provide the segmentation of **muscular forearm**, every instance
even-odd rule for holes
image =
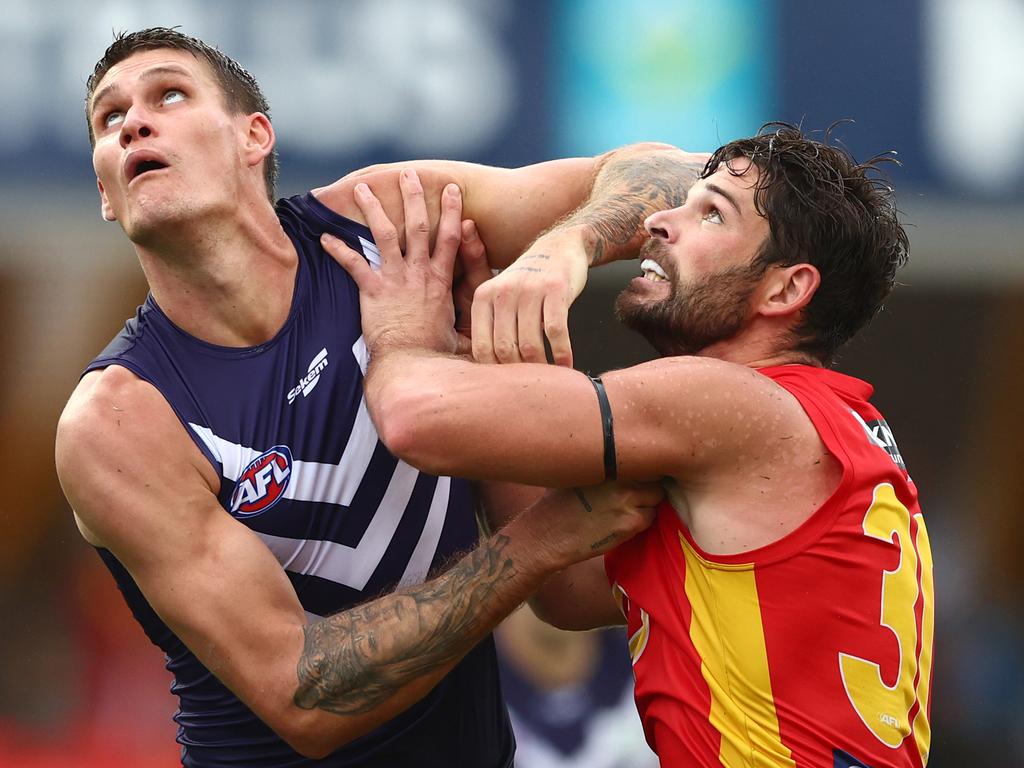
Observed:
[[[314,191],[318,198],[335,211],[365,224],[365,217],[352,196],[356,183],[367,183],[400,233],[404,224],[404,209],[398,181],[401,170],[408,168],[417,172],[428,208],[432,235],[436,230],[440,195],[446,184],[455,182],[463,191],[463,218],[474,220],[487,249],[487,260],[493,268],[506,268],[543,231],[578,207],[592,190],[598,159],[590,157],[560,159],[512,169],[487,166],[455,161],[423,160],[373,166],[351,174],[329,186]]]
[[[530,520],[523,525],[512,523],[503,532],[496,534],[438,578],[313,623],[306,628],[304,649],[297,668],[298,683],[293,702],[303,709],[319,708],[339,715],[358,715],[375,709],[396,696],[407,707],[417,699],[559,567],[560,555],[538,546],[528,531]]]
[[[585,203],[564,220],[540,237],[530,250],[531,254],[542,252],[549,245],[556,245],[564,238],[581,239],[591,267],[615,260],[634,257],[645,236],[643,225],[646,218],[655,212],[681,206],[704,166],[708,156],[683,152],[669,145],[642,144],[628,146],[602,156],[591,192]]]
[[[424,350],[389,346],[384,342],[373,349],[365,385],[367,405],[381,439],[392,453],[421,471],[476,480],[520,482],[543,487],[567,487],[599,483],[603,478],[603,445],[599,407],[592,384],[585,375],[572,369],[538,364],[497,367],[478,364],[462,358]]]

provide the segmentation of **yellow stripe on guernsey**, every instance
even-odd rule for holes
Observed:
[[[917,547],[921,562],[921,587],[924,598],[922,618],[922,651],[920,655],[917,691],[919,707],[913,726],[913,730],[923,764],[927,763],[930,747],[930,724],[927,715],[928,711],[931,675],[932,651],[934,638],[934,592],[932,555],[928,535],[922,515],[918,514],[914,516],[917,522]]]
[[[726,566],[708,563],[695,552],[681,534],[680,541],[686,561],[685,591],[692,610],[690,638],[702,660],[702,674],[710,689],[711,701],[709,720],[721,735],[719,758],[722,765],[730,768],[796,768],[790,750],[782,743],[770,681],[767,655],[753,565]]]

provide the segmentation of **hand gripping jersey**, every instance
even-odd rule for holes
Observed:
[[[367,228],[335,214],[309,194],[278,202],[278,216],[300,256],[292,307],[282,330],[267,343],[251,348],[224,348],[200,341],[174,326],[151,297],[87,371],[120,364],[155,386],[175,411],[183,425],[221,477],[219,499],[225,511],[254,531],[281,563],[311,621],[391,590],[397,584],[423,581],[429,570],[476,544],[477,530],[468,487],[463,481],[425,475],[391,456],[374,431],[362,394],[367,354],[361,336],[358,291],[346,272],[321,250],[318,236],[327,230],[374,261],[380,259]],[[178,732],[184,766],[494,766],[510,766],[515,745],[500,692],[493,640],[483,641],[420,702],[380,728],[319,762],[302,759],[207,670],[153,612],[123,566],[106,550],[99,551],[149,638],[165,652],[179,701]]]
[[[919,768],[926,763],[930,741],[929,710],[934,612],[931,552],[916,494],[886,422],[868,402],[871,385],[832,371],[795,364],[760,370],[798,398],[828,449],[842,465],[842,480],[833,495],[798,529],[775,543],[737,556],[714,556],[700,550],[672,507],[663,502],[654,526],[606,556],[606,569],[627,619],[635,679],[635,697],[648,740],[665,766],[809,768]]]

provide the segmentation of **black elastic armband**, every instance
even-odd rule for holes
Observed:
[[[600,377],[589,377],[597,394],[601,417],[603,436],[603,452],[605,480],[610,481],[617,479],[617,465],[612,412],[605,388]]]

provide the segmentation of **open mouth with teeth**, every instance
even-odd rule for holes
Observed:
[[[652,282],[667,281],[668,277],[662,268],[654,261],[650,259],[644,259],[640,264],[643,278]]]

